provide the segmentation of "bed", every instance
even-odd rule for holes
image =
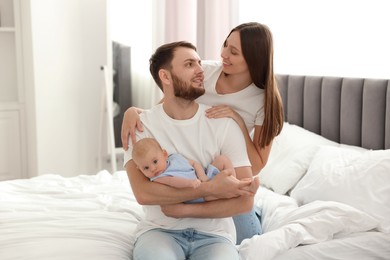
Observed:
[[[286,122],[281,134],[275,139],[268,164],[260,174],[262,184],[255,197],[255,204],[262,209],[262,226],[265,234],[247,239],[237,246],[242,259],[248,260],[253,259],[390,259],[390,84],[390,80],[283,75],[277,76],[284,104]],[[112,172],[100,171],[93,175],[83,175],[67,178],[52,173],[32,178],[0,182],[0,260],[28,259],[32,260],[77,259],[132,259],[133,233],[139,220],[143,217],[142,207],[135,201],[125,171]]]

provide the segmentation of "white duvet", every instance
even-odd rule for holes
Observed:
[[[31,179],[0,182],[0,260],[18,260],[22,259],[35,260],[69,260],[88,259],[101,260],[131,259],[134,240],[133,233],[138,222],[143,216],[142,207],[135,201],[125,172],[118,172],[112,175],[103,171],[95,175],[66,178],[56,175],[45,175]],[[262,223],[265,234],[245,240],[238,248],[242,259],[364,259],[390,259],[390,235],[377,230],[378,224],[376,220],[361,211],[341,203],[316,201],[299,207],[293,198],[279,195],[261,186],[256,196],[256,204],[262,208]]]
[[[18,260],[22,259],[35,260],[73,260],[84,259],[102,260],[131,259],[133,239],[132,235],[139,220],[143,215],[142,209],[135,200],[131,192],[130,186],[125,172],[118,172],[112,175],[104,171],[92,176],[80,176],[72,178],[66,178],[56,175],[45,175],[28,180],[19,180],[0,183],[0,260]]]
[[[262,210],[262,224],[264,234],[243,241],[239,247],[241,258],[246,260],[259,259],[263,260],[272,259],[390,259],[390,234],[382,233],[378,221],[369,215],[348,205],[331,201],[315,201],[299,207],[293,198],[277,194],[261,186],[256,196],[256,203]],[[294,251],[293,247],[299,249]],[[312,248],[306,245],[313,245]]]

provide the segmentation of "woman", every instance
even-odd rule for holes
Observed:
[[[247,146],[247,152],[252,165],[252,175],[257,175],[267,162],[272,144],[273,139],[280,133],[283,125],[283,110],[281,98],[276,83],[273,68],[273,45],[272,34],[267,26],[256,22],[242,24],[232,29],[224,42],[221,52],[222,61],[202,61],[205,78],[205,94],[197,99],[197,102],[213,106],[206,112],[209,118],[229,117],[235,120],[240,127],[245,138]],[[261,234],[261,226],[254,210],[248,214],[233,217],[237,231],[237,243],[256,234]],[[133,107],[126,111],[122,126],[122,142],[125,150],[127,150],[129,134],[135,143],[135,129],[142,131],[142,125],[137,114],[142,110]]]

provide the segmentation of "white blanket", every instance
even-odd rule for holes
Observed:
[[[87,259],[102,260],[132,259],[132,252],[134,240],[134,231],[138,222],[144,215],[142,208],[136,201],[132,192],[125,172],[118,172],[112,175],[103,171],[93,176],[79,176],[71,178],[65,178],[58,175],[46,175],[31,179],[0,182],[0,260],[18,260],[22,259],[37,260],[83,260]],[[279,195],[261,186],[255,197],[256,205],[262,208],[262,223],[265,234],[245,240],[238,247],[243,260],[257,259],[261,260],[272,259],[340,259],[344,260],[369,259],[390,259],[390,234],[376,231],[378,223],[370,216],[352,207],[339,203],[318,201],[298,207],[296,201],[290,197]],[[331,254],[342,250],[349,256],[336,258]],[[311,246],[297,246],[307,244]]]
[[[69,178],[65,178],[58,175],[45,175],[31,179],[0,182],[0,260],[18,260],[22,259],[37,260],[83,260],[87,259],[102,260],[131,259],[134,240],[133,234],[137,224],[143,216],[142,207],[135,201],[125,172],[119,172],[112,175],[105,171],[92,176],[88,175]]]
[[[335,202],[326,201],[317,201],[298,207],[294,199],[274,193],[261,186],[256,196],[257,206],[262,207],[262,215],[264,234],[253,238],[244,240],[239,247],[241,258],[246,260],[259,259],[263,260],[272,259],[292,248],[299,246],[297,245],[313,244],[338,238],[354,233],[372,230],[377,228],[379,224],[374,218],[363,212],[347,205]]]

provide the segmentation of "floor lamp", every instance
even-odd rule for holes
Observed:
[[[114,125],[113,118],[113,98],[112,81],[112,77],[110,77],[110,72],[107,65],[101,66],[104,76],[104,87],[102,91],[102,98],[101,102],[102,104],[101,108],[102,108],[99,134],[100,138],[99,145],[99,155],[98,166],[100,170],[102,167],[102,160],[103,156],[102,151],[102,140],[104,140],[103,131],[105,125],[107,126],[107,141],[108,151],[110,155],[110,159],[111,169],[112,173],[116,172],[117,170],[115,147]],[[103,123],[105,122],[104,117],[106,117],[106,124]]]

